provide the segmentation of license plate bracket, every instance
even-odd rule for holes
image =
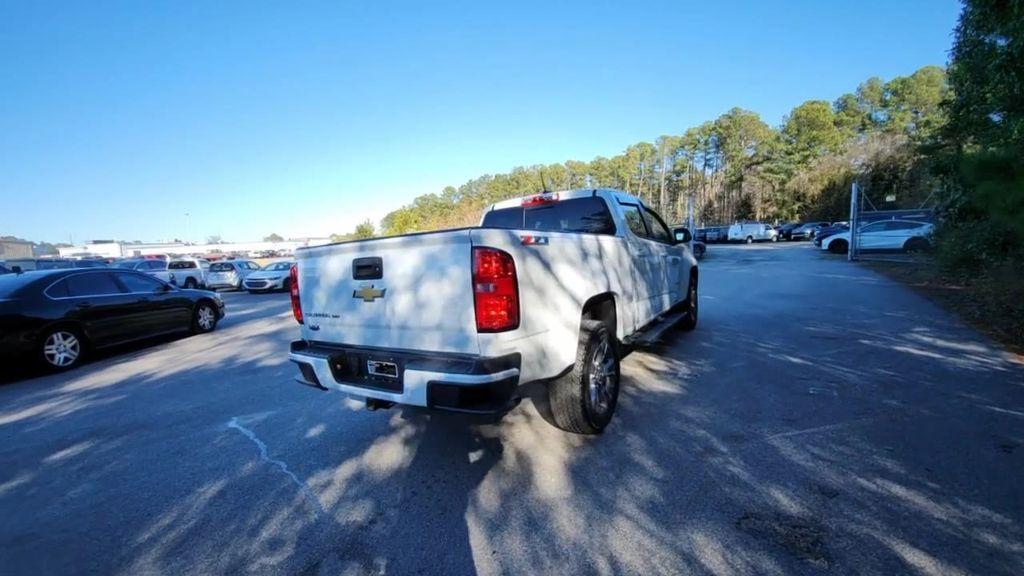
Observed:
[[[357,352],[336,353],[330,356],[328,363],[335,380],[340,383],[400,393],[404,391],[404,363],[399,359],[387,356],[381,356]]]

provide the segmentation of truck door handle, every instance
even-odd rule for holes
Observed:
[[[80,309],[86,309],[92,307],[92,304],[88,302],[80,302],[76,304],[76,307]]]

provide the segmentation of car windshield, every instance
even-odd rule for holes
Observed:
[[[215,263],[210,266],[209,270],[212,272],[230,272],[234,270],[233,265],[228,263]]]
[[[124,261],[118,262],[113,265],[116,268],[133,269],[140,262],[133,260]]]
[[[262,269],[265,271],[287,271],[292,267],[292,263],[288,262],[277,262],[275,263],[271,263],[267,265]]]

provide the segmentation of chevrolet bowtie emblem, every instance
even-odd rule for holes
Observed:
[[[373,285],[364,286],[357,290],[353,291],[353,298],[359,298],[366,302],[373,302],[375,299],[384,297],[387,289],[375,289]]]

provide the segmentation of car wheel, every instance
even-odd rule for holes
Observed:
[[[83,338],[77,330],[69,327],[64,326],[50,329],[42,337],[38,348],[39,356],[46,368],[57,371],[67,370],[80,364],[84,351],[84,345]]]
[[[772,236],[771,241],[774,242],[778,242],[778,236],[776,235],[777,236]]]
[[[197,283],[195,279],[190,277],[189,278],[188,277],[182,286],[186,289],[194,289],[197,287]]]
[[[912,253],[922,252],[928,249],[929,245],[928,241],[923,238],[917,237],[913,237],[906,241],[903,248],[905,252]]]
[[[619,364],[612,338],[603,322],[585,319],[581,324],[576,360],[571,371],[549,385],[549,398],[552,415],[558,427],[564,430],[579,434],[600,434],[611,421],[616,407],[620,381]]]
[[[844,240],[836,240],[828,244],[828,252],[835,254],[846,254],[848,251],[848,242]]]
[[[753,239],[752,236],[748,236],[745,241],[748,245],[749,244],[753,243]]]
[[[679,325],[685,331],[692,331],[697,327],[699,309],[698,288],[697,277],[691,276],[687,297],[682,304],[684,315]]]
[[[192,332],[196,334],[208,333],[214,330],[218,322],[217,313],[213,306],[208,302],[203,301],[196,306],[193,316],[192,327]]]

